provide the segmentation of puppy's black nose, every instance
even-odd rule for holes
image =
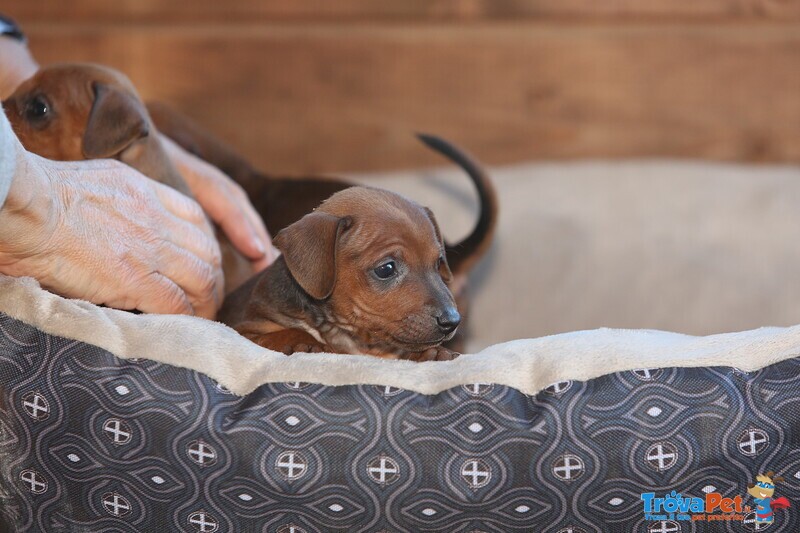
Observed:
[[[444,309],[440,315],[436,317],[437,323],[440,329],[445,333],[449,333],[455,330],[461,322],[461,316],[455,307],[449,307]]]

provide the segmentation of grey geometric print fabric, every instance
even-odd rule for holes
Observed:
[[[532,397],[501,385],[471,383],[430,396],[378,385],[332,387],[307,383],[271,383],[244,397],[235,396],[201,373],[140,359],[123,360],[93,346],[47,335],[0,313],[0,515],[7,530],[25,532],[233,532],[237,533],[368,532],[444,532],[661,533],[719,531],[800,531],[797,508],[778,511],[774,525],[757,527],[751,515],[744,522],[708,523],[665,520],[645,521],[641,493],[665,494],[674,490],[693,497],[716,491],[727,497],[743,496],[757,473],[773,469],[785,477],[776,494],[800,503],[800,359],[792,359],[747,375],[732,368],[646,369],[616,373],[585,382],[560,382]]]

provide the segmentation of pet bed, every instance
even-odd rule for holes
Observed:
[[[192,317],[138,316],[55,297],[29,279],[0,278],[0,510],[10,531],[228,532],[449,531],[647,532],[734,531],[760,530],[751,511],[736,522],[702,523],[676,519],[647,520],[641,494],[742,497],[757,474],[772,469],[787,478],[776,490],[791,501],[800,499],[800,459],[799,446],[800,326],[703,337],[648,331],[595,330],[501,344],[451,362],[418,364],[344,355],[304,354],[289,357],[262,350],[223,326]],[[795,508],[777,512],[773,531],[798,531],[800,524]]]

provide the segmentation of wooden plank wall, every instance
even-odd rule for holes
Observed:
[[[412,138],[413,131],[436,132],[464,144],[483,159],[496,164],[543,159],[590,158],[681,157],[725,160],[794,162],[800,160],[800,3],[778,0],[218,0],[171,1],[157,0],[5,0],[2,11],[20,20],[40,61],[95,61],[115,66],[128,74],[146,97],[169,101],[234,144],[265,170],[280,172],[328,172],[401,168],[439,163]]]

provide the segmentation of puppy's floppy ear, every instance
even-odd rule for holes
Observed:
[[[434,228],[437,239],[441,246],[443,260],[440,262],[439,272],[441,276],[446,282],[450,282],[453,276],[448,264],[445,250],[446,250],[445,244],[439,227],[433,212],[428,207],[423,207]]]
[[[135,141],[149,134],[149,123],[146,109],[136,97],[118,88],[98,82],[93,84],[95,97],[83,137],[83,155],[88,158],[108,158],[117,155]]]
[[[349,216],[341,218],[319,211],[314,211],[293,224],[280,231],[273,239],[273,243],[282,253],[290,273],[305,292],[316,300],[326,299],[332,294],[336,279],[336,256],[339,238],[342,232],[349,227],[352,221]]]

